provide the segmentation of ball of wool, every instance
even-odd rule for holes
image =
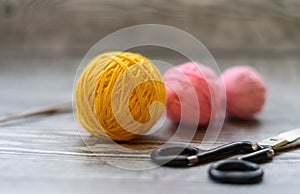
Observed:
[[[181,65],[171,68],[165,72],[163,76],[165,83],[166,88],[167,104],[166,102],[167,117],[171,120],[176,123],[181,123],[185,125],[207,125],[210,121],[211,116],[212,112],[212,103],[215,103],[218,87],[218,79],[216,75],[212,69],[206,66],[199,64],[195,62],[188,62]],[[191,99],[191,96],[195,96],[194,100]]]
[[[99,55],[91,61],[84,70],[77,81],[75,88],[76,112],[79,123],[88,131],[92,134],[96,136],[119,141],[127,141],[145,133],[157,122],[164,110],[166,97],[163,80],[159,72],[153,64],[146,58],[138,54],[127,52],[110,52]]]
[[[227,100],[226,98],[227,106],[226,111],[229,116],[232,117],[243,119],[251,118],[255,113],[260,112],[265,102],[266,98],[266,85],[261,75],[256,71],[252,68],[248,66],[235,66],[237,67],[232,67],[223,72],[221,77],[225,86],[226,94]]]

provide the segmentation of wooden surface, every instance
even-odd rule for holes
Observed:
[[[83,56],[87,50],[102,38],[110,33],[125,27],[141,24],[158,23],[177,27],[190,33],[201,41],[213,52],[217,52],[222,54],[230,52],[241,52],[264,53],[268,50],[274,53],[286,52],[291,53],[299,53],[300,38],[298,33],[300,29],[300,2],[296,0],[286,0],[282,1],[272,0],[253,0],[249,1],[239,0],[167,0],[163,1],[159,0],[146,1],[142,0],[128,0],[124,1],[114,0],[24,0],[0,0],[0,57],[29,58],[59,57],[63,58]]]
[[[300,148],[276,156],[272,162],[261,165],[265,172],[264,181],[257,185],[229,185],[213,183],[207,176],[208,165],[180,169],[161,167],[148,170],[128,170],[115,167],[114,165],[126,168],[146,168],[153,167],[149,157],[150,150],[163,143],[172,133],[175,126],[168,123],[156,133],[148,137],[136,140],[130,144],[121,144],[130,150],[125,151],[112,144],[97,140],[85,133],[78,133],[72,114],[66,114],[38,117],[0,125],[0,166],[1,170],[0,179],[1,193],[138,193],[180,193],[184,192],[199,193],[218,193],[222,192],[243,193],[281,193],[285,192],[294,193],[298,192],[300,181]],[[215,146],[232,141],[241,140],[259,140],[286,130],[300,126],[299,109],[300,88],[299,84],[300,60],[296,55],[291,57],[259,58],[218,58],[219,63],[222,69],[233,64],[250,64],[257,68],[264,76],[268,84],[269,91],[267,103],[263,112],[250,121],[236,121],[228,120],[225,124]],[[0,75],[0,97],[1,105],[0,114],[4,115],[54,104],[71,99],[74,76],[79,59],[63,60],[49,60],[13,61],[3,60]],[[192,145],[199,145],[204,130],[199,130]],[[183,136],[182,142],[186,141]],[[62,67],[57,69],[56,65]]]
[[[133,0],[129,1],[109,0],[42,0],[0,0],[0,116],[31,110],[71,100],[76,70],[87,50],[107,34],[126,26],[148,23],[156,23],[175,26],[192,34],[205,44],[214,56],[221,69],[234,65],[252,65],[265,77],[268,87],[268,98],[264,111],[249,121],[227,120],[217,141],[203,143],[217,145],[238,140],[247,140],[256,141],[279,133],[300,126],[300,56],[300,19],[299,0],[287,0],[283,1],[261,0],[246,1],[240,0],[199,0],[153,1]],[[128,150],[120,149],[117,145],[98,140],[77,129],[72,113],[38,117],[0,124],[0,193],[10,194],[15,193],[73,193],[180,193],[238,193],[242,194],[265,193],[298,193],[300,181],[300,149],[299,145],[285,153],[279,153],[272,162],[261,165],[265,172],[263,183],[256,185],[228,185],[215,183],[208,178],[207,171],[209,164],[190,168],[154,168],[149,156],[150,150],[162,144],[174,133],[175,126],[168,122],[157,132],[128,144],[120,144]],[[165,52],[153,48],[139,50],[148,57],[168,62],[174,65],[182,63],[185,59],[173,53]],[[198,146],[205,131],[200,129],[191,144]],[[175,144],[187,141],[183,134],[176,139]],[[166,66],[157,67],[163,72]],[[127,170],[129,169],[149,169],[147,170]]]

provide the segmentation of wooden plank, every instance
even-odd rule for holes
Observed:
[[[299,144],[288,152],[277,155],[271,163],[261,165],[265,171],[264,180],[260,185],[225,185],[212,182],[207,175],[208,164],[191,168],[168,168],[164,167],[156,168],[149,158],[149,154],[152,149],[164,143],[173,133],[176,126],[168,122],[156,133],[131,142],[118,145],[109,143],[90,136],[87,132],[78,133],[72,114],[62,114],[46,117],[35,117],[28,120],[0,124],[0,185],[2,193],[100,193],[130,193],[138,191],[142,193],[154,193],[159,192],[170,193],[195,192],[212,193],[228,192],[249,193],[271,193],[298,192],[300,171],[300,155]],[[259,140],[289,129],[300,126],[299,113],[299,101],[300,93],[298,73],[300,70],[298,57],[284,58],[241,58],[218,58],[222,70],[233,64],[251,64],[263,74],[269,86],[268,102],[263,112],[254,119],[249,121],[227,120],[217,141],[215,146],[232,141],[241,140]],[[73,80],[77,59],[63,60],[1,60],[6,64],[0,72],[0,87],[1,115],[57,103],[71,98]],[[204,130],[199,129],[191,145],[198,146],[203,136]],[[182,136],[180,141],[175,140],[174,144],[180,144],[188,139]],[[132,171],[127,169],[150,169]],[[123,145],[127,150],[119,148]]]
[[[16,1],[12,0],[0,0],[0,56],[13,58],[44,57],[71,57],[83,56],[88,49],[107,34],[128,26],[149,23],[156,23],[174,26],[189,32],[205,44],[211,51],[221,53],[228,52],[232,53],[241,52],[246,53],[250,51],[254,53],[261,54],[267,51],[278,53],[282,52],[299,54],[300,39],[298,35],[300,23],[299,1],[291,0],[271,2],[267,0],[257,0],[249,2],[240,0],[230,0],[226,2],[222,0],[204,1],[191,0],[165,1],[152,1],[146,2],[142,0],[121,1],[115,0],[104,0],[100,1],[94,0],[68,0],[64,1],[48,0],[41,1],[35,0]]]

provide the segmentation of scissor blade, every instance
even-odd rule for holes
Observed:
[[[278,136],[282,138],[287,140],[290,143],[294,141],[295,141],[300,138],[300,128],[295,129],[291,130],[290,130],[286,132],[279,134]]]
[[[265,146],[270,147],[270,146],[275,150],[278,148],[290,143],[294,141],[295,141],[300,138],[300,128],[295,129],[291,130],[290,130],[280,134],[276,136],[271,137],[263,140],[257,143],[260,146]]]

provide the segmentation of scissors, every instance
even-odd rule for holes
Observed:
[[[288,144],[292,143],[300,138],[300,127],[263,140],[256,143],[253,143],[249,141],[244,141],[232,142],[210,150],[202,151],[195,147],[189,146],[184,146],[162,147],[155,149],[151,154],[151,160],[160,165],[176,167],[188,167],[215,161],[234,155],[245,153],[245,154],[232,159],[228,159],[222,160],[211,165],[208,171],[210,178],[218,182],[243,184],[252,183],[257,183],[261,181],[263,176],[263,171],[257,163],[261,163],[270,160],[275,156],[275,152],[281,149]]]

